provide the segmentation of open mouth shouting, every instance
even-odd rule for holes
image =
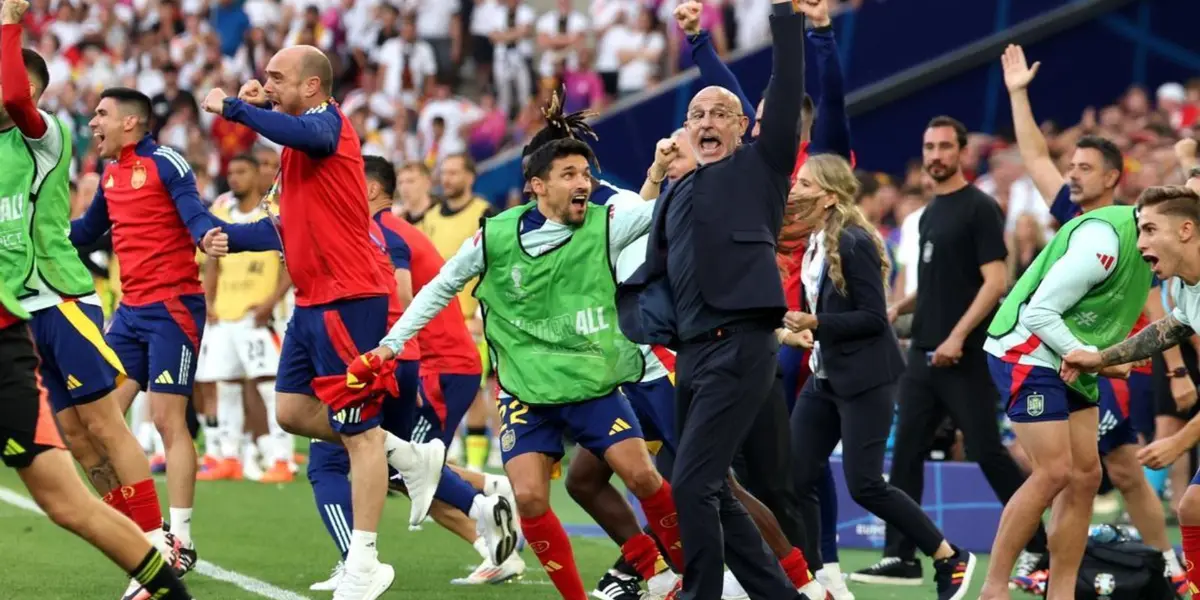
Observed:
[[[701,135],[698,146],[701,153],[707,156],[711,156],[717,154],[722,150],[723,144],[717,136],[706,133]]]
[[[1162,277],[1158,267],[1159,263],[1159,259],[1152,251],[1148,250],[1142,253],[1143,260],[1147,262],[1156,276]]]
[[[571,207],[581,209],[586,207],[589,197],[589,193],[585,190],[576,190],[574,194],[570,198]]]

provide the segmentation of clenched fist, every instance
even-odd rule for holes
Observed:
[[[656,145],[656,149],[654,161],[655,167],[665,170],[679,155],[679,149],[677,143],[672,139],[661,139]]]
[[[260,106],[264,105],[268,102],[265,90],[260,82],[256,80],[251,80],[243,84],[238,93],[238,98],[243,101],[256,106]]]
[[[701,3],[693,0],[679,5],[674,12],[674,17],[682,30],[689,36],[698,34],[700,31],[700,16],[702,11],[702,7]]]
[[[25,0],[3,0],[3,4],[0,7],[0,24],[8,25],[20,23],[23,16],[30,7],[30,3]]]
[[[227,95],[221,88],[214,88],[209,92],[204,101],[202,107],[207,112],[218,115],[223,114],[224,102]]]

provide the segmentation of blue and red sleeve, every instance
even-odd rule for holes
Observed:
[[[810,139],[809,154],[825,153],[838,155],[852,161],[850,127],[845,104],[845,87],[838,54],[838,50],[832,27],[809,30],[806,37],[812,46],[819,77],[820,93]]]
[[[271,223],[267,219],[245,224],[229,224],[211,215],[200,200],[194,174],[186,160],[170,147],[159,147],[154,150],[150,157],[155,164],[160,178],[193,240],[198,245],[206,233],[215,227],[219,227],[228,235],[231,252],[281,250],[280,239]]]
[[[343,122],[337,110],[329,106],[296,116],[257,107],[235,98],[226,98],[222,117],[232,121],[243,124],[278,144],[304,152],[314,158],[323,158],[333,155],[337,150]]]
[[[379,226],[382,233],[384,245],[395,269],[411,270],[411,250],[409,246],[402,236],[397,232],[388,227],[384,220],[381,217],[383,213],[375,214],[374,219]]]
[[[1051,216],[1055,218],[1058,222],[1061,225],[1080,215],[1082,211],[1080,206],[1071,200],[1069,185],[1064,184],[1055,197],[1050,207]]]
[[[111,228],[111,224],[103,185],[98,185],[91,204],[82,217],[72,220],[69,238],[73,246],[88,246],[93,244]]]
[[[24,63],[22,53],[22,26],[18,24],[0,26],[0,85],[3,107],[17,127],[26,138],[38,140],[45,136],[48,127],[38,110],[31,94],[30,81]]]

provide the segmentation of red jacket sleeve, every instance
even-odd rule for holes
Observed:
[[[2,101],[5,110],[25,137],[36,140],[45,136],[48,127],[35,105],[31,92],[29,79],[22,56],[22,29],[20,25],[2,25],[0,29],[0,87],[3,91]]]

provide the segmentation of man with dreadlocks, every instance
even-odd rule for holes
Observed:
[[[587,597],[565,530],[549,505],[551,473],[564,451],[562,439],[565,433],[610,466],[640,502],[654,532],[677,564],[683,564],[677,518],[670,487],[655,470],[635,414],[617,388],[640,379],[645,368],[642,354],[616,327],[614,258],[633,241],[647,233],[653,216],[654,202],[608,207],[589,203],[593,185],[590,164],[596,160],[590,147],[576,136],[594,134],[584,122],[585,113],[563,115],[557,94],[544,113],[549,124],[530,142],[523,176],[535,201],[487,219],[482,227],[418,294],[378,348],[355,362],[355,377],[368,379],[431,319],[473,276],[481,277],[475,293],[483,308],[484,332],[500,386],[501,443],[505,467],[515,493],[522,531],[563,599],[583,600]],[[641,533],[623,544],[623,554],[650,583],[651,598],[662,598],[676,578],[667,568],[653,538]]]

